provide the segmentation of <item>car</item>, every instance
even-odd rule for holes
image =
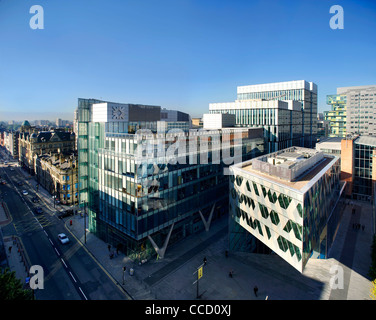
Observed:
[[[37,207],[35,210],[35,213],[38,214],[42,214],[43,212],[42,208],[41,207]]]
[[[18,186],[22,186],[23,184],[23,182],[18,182],[17,184]]]
[[[66,217],[73,216],[74,214],[73,210],[68,210],[64,211],[58,214],[58,218],[61,219],[62,219]]]
[[[39,198],[35,196],[35,197],[32,198],[32,202],[35,203],[39,202]]]
[[[23,195],[28,195],[28,192],[25,190],[22,191]]]
[[[7,181],[3,180],[2,179],[1,184],[5,185],[7,183],[5,182]]]
[[[60,233],[59,235],[58,233],[58,238],[61,243],[64,244],[69,243],[69,239],[64,233]]]

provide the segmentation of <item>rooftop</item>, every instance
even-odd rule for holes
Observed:
[[[365,136],[361,136],[355,140],[355,143],[358,144],[372,146],[376,146],[376,136],[371,136],[367,135]]]
[[[256,170],[252,167],[252,163],[242,168],[242,169],[251,173],[270,180],[296,190],[302,191],[305,186],[323,169],[333,160],[333,158],[325,155],[322,161],[310,170],[304,174],[298,179],[294,181],[290,181],[282,179],[276,176],[269,175]]]
[[[258,157],[248,162],[244,163],[242,169],[253,174],[272,181],[300,191],[336,157],[334,157],[312,149],[296,147],[291,147],[280,151]]]

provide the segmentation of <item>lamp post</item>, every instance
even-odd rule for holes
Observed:
[[[84,204],[84,242],[86,245],[86,201]]]
[[[124,266],[123,269],[123,280],[122,278],[123,282],[123,286],[125,283],[125,276],[126,266]]]

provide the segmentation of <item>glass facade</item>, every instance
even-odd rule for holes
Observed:
[[[300,101],[302,105],[303,114],[303,118],[300,120],[301,130],[304,136],[303,141],[303,145],[299,144],[303,147],[315,148],[317,129],[317,93],[303,88],[298,89],[270,90],[257,92],[239,93],[237,94],[238,100],[250,100],[255,99],[274,100],[291,100]]]
[[[90,103],[96,103],[91,100],[79,99],[79,163],[80,203],[88,207],[89,223],[89,230],[113,246],[118,247],[133,259],[143,259],[155,253],[147,236],[152,236],[157,245],[163,243],[171,225],[174,226],[169,243],[173,243],[203,229],[203,225],[198,210],[207,215],[215,204],[213,221],[227,213],[228,203],[228,175],[223,174],[226,164],[222,161],[214,162],[216,151],[225,152],[219,143],[217,146],[211,133],[195,132],[196,143],[189,146],[184,156],[186,161],[170,161],[167,151],[179,141],[190,141],[193,135],[177,128],[177,133],[170,136],[164,132],[156,132],[156,123],[152,122],[129,123],[125,122],[110,122],[102,123],[90,121]],[[264,152],[264,142],[262,137],[242,140],[241,145],[242,160],[249,159]],[[204,139],[210,147],[207,154],[199,152]],[[227,151],[230,156],[234,154],[235,139],[232,139]],[[146,129],[145,134],[133,134],[139,129]],[[221,134],[218,141],[223,138]]]
[[[210,113],[224,113],[235,114],[236,118],[235,122],[237,127],[264,127],[264,137],[267,149],[267,153],[269,153],[284,149],[293,146],[303,146],[304,140],[301,123],[302,121],[302,112],[279,108],[257,108],[253,109],[237,109],[215,110],[210,110]]]
[[[372,177],[373,157],[373,153],[376,148],[376,146],[359,144],[356,140],[354,144],[355,148],[354,171],[353,196],[360,199],[365,199],[372,196],[372,187],[373,181]]]

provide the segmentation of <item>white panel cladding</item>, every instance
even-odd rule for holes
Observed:
[[[237,93],[246,93],[259,92],[274,91],[287,90],[302,89],[311,90],[316,93],[317,93],[317,87],[315,83],[304,81],[306,80],[296,80],[298,81],[293,81],[281,82],[261,84],[256,85],[238,86],[237,89]]]
[[[253,109],[288,109],[289,105],[288,100],[283,101],[281,100],[271,100],[267,101],[263,100],[236,100],[235,102],[213,103],[209,103],[209,110],[229,110],[246,109],[244,110]]]
[[[235,115],[231,114],[224,114],[219,113],[215,114],[204,114],[203,117],[203,128],[206,129],[220,129],[226,127],[233,127],[235,124]]]
[[[108,104],[106,103],[98,103],[92,105],[92,122],[108,122]]]
[[[108,102],[104,103],[97,103],[92,105],[92,122],[129,122],[129,104],[123,104]]]
[[[257,220],[260,224],[262,235],[259,233],[258,227],[254,228],[247,223],[247,219],[242,216],[238,217],[239,224],[245,229],[275,252],[295,268],[301,272],[303,268],[303,262],[302,258],[299,259],[296,253],[291,256],[290,248],[283,252],[278,243],[278,237],[282,237],[300,250],[301,256],[303,251],[303,242],[296,237],[293,228],[289,231],[284,230],[286,224],[290,221],[301,226],[303,231],[303,219],[297,208],[299,204],[303,209],[303,200],[304,194],[296,190],[290,189],[250,174],[238,168],[232,166],[230,170],[232,170],[234,178],[234,182],[230,182],[230,190],[234,190],[236,194],[235,200],[230,194],[230,200],[233,216],[237,216],[236,211],[236,207],[242,210],[253,222]],[[278,198],[281,194],[290,197],[291,201],[286,209],[282,208],[279,202]],[[276,224],[272,222],[271,215],[272,210],[278,215],[279,222]],[[277,200],[273,203],[269,198],[268,193],[270,189],[271,195],[275,193]],[[265,206],[268,212],[268,216],[262,215],[260,205]],[[254,206],[249,205],[249,201],[245,200],[244,196],[253,200]],[[242,181],[239,186],[236,177],[241,177]],[[255,184],[258,191],[258,196],[255,190],[253,184]],[[264,187],[265,195],[262,189],[262,185]],[[303,239],[303,233],[299,236]],[[268,230],[270,233],[270,238],[268,235]]]

